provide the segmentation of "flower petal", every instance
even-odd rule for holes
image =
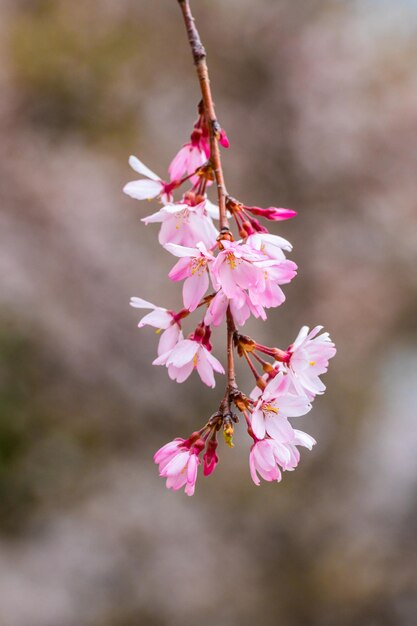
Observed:
[[[208,360],[211,366],[217,373],[223,374],[226,372],[221,364],[209,351],[204,348]]]
[[[132,168],[134,170],[144,176],[154,181],[160,181],[160,179],[157,175],[140,161],[137,157],[131,155],[129,158],[129,164]]]
[[[205,294],[209,285],[209,280],[207,271],[204,269],[203,273],[196,272],[185,280],[183,287],[183,295],[184,307],[193,312],[198,306],[202,298]]]
[[[168,328],[171,324],[173,319],[171,315],[165,310],[161,309],[156,309],[149,313],[142,318],[139,323],[137,327],[141,328],[146,325],[149,325],[158,329],[164,329]]]
[[[179,327],[176,323],[170,326],[161,334],[158,346],[158,356],[172,350],[181,337],[181,332]]]
[[[213,369],[210,364],[205,353],[201,350],[198,355],[197,362],[197,370],[199,374],[202,381],[209,387],[214,388],[215,386],[215,381],[213,371]]]
[[[194,364],[192,360],[188,363],[187,363],[180,367],[177,367],[172,364],[168,365],[168,374],[171,379],[177,381],[175,382],[181,383],[185,381],[191,374],[194,368]]]
[[[200,346],[196,341],[185,339],[176,345],[167,361],[167,365],[174,365],[177,369],[192,361],[198,350]]]
[[[261,440],[264,439],[266,433],[265,426],[265,422],[262,410],[255,410],[252,415],[252,419],[251,423],[252,429],[256,437]]]
[[[135,308],[155,309],[160,308],[155,305],[141,298],[137,297],[131,297],[129,305]]]
[[[193,258],[194,257],[199,256],[199,251],[194,248],[183,246],[177,244],[171,243],[166,243],[163,247],[175,256],[180,257],[189,257]]]
[[[155,181],[151,180],[139,180],[137,181],[132,181],[126,184],[123,188],[123,192],[131,197],[139,200],[150,199],[154,198],[160,194],[162,190],[162,186],[160,182]]]

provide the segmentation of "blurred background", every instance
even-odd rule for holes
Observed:
[[[417,191],[417,2],[409,0],[257,0],[194,0],[194,12],[206,46],[219,119],[228,132],[232,148],[223,155],[228,191],[248,204],[287,206],[299,211],[297,219],[271,227],[292,242],[300,275],[286,289],[287,303],[269,314],[268,323],[247,323],[246,330],[261,342],[287,347],[303,324],[324,324],[339,348],[325,381],[329,389],[298,426],[315,436],[319,443],[280,484],[252,485],[248,470],[249,440],[241,423],[232,451],[220,442],[221,463],[210,479],[199,478],[195,498],[167,491],[152,462],[152,453],[167,441],[200,427],[217,407],[223,391],[222,380],[212,392],[194,376],[181,386],[170,381],[164,368],[151,367],[158,341],[151,328],[137,330],[138,313],[127,305],[132,294],[178,310],[181,292],[165,277],[173,261],[157,244],[157,227],[139,221],[156,206],[131,200],[120,192],[124,183],[135,178],[126,161],[131,152],[164,177],[170,159],[189,135],[200,96],[177,2],[173,1],[115,0],[1,0],[0,43],[0,626],[248,626],[254,623],[270,626],[414,626],[417,622],[417,346],[416,341]],[[214,353],[224,361],[224,331],[217,331]],[[250,380],[239,362],[239,380],[249,390]]]

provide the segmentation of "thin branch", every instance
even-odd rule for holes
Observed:
[[[220,151],[217,138],[221,128],[217,120],[211,91],[208,70],[206,60],[206,52],[199,35],[190,7],[189,0],[178,0],[183,16],[194,61],[197,71],[210,137],[210,158],[217,186],[219,209],[219,219],[220,231],[229,231],[229,225],[226,210],[226,190],[221,162]]]
[[[195,24],[195,21],[190,8],[189,0],[178,0],[183,16],[193,57],[196,68],[201,90],[205,114],[210,136],[210,159],[217,186],[219,210],[219,224],[221,233],[230,233],[229,225],[226,208],[226,190],[223,173],[218,139],[221,128],[217,120],[210,86],[210,82],[206,60],[206,52]],[[235,373],[233,346],[233,335],[235,331],[235,325],[229,306],[227,312],[227,383],[224,401],[228,410],[230,411],[232,392],[237,389]]]

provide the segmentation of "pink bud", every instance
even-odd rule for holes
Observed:
[[[218,458],[216,453],[216,449],[219,443],[215,440],[210,440],[207,445],[207,449],[203,457],[204,463],[203,473],[206,476],[210,475],[214,470],[218,462]]]
[[[267,208],[253,207],[249,207],[245,206],[244,209],[250,212],[255,215],[258,215],[272,221],[281,221],[293,218],[297,215],[297,212],[293,210],[284,208],[269,207]]]
[[[229,140],[225,131],[223,130],[225,129],[221,129],[218,140],[221,146],[225,148],[229,148],[230,144]]]

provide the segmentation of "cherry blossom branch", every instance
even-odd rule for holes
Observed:
[[[141,219],[146,224],[161,223],[158,239],[163,248],[178,259],[167,276],[174,282],[183,281],[182,292],[183,308],[176,311],[156,305],[140,297],[132,297],[130,303],[135,308],[148,310],[137,325],[154,327],[159,336],[157,357],[152,364],[166,367],[170,378],[182,384],[195,370],[205,385],[214,388],[216,383],[214,373],[226,375],[225,391],[218,409],[199,430],[192,432],[187,439],[176,438],[158,450],[153,457],[168,488],[176,490],[183,488],[188,496],[194,493],[198,466],[202,463],[204,476],[209,476],[218,464],[217,435],[222,428],[226,445],[233,447],[234,424],[239,422],[234,407],[245,416],[248,432],[253,441],[249,456],[249,467],[253,482],[258,486],[261,478],[267,481],[281,481],[282,471],[296,469],[300,459],[299,447],[312,448],[316,440],[292,425],[288,418],[299,417],[309,412],[315,396],[324,393],[325,386],[319,377],[325,373],[336,349],[327,332],[321,334],[322,326],[302,327],[294,341],[285,349],[264,345],[239,331],[250,316],[266,320],[266,309],[279,307],[286,300],[280,286],[288,283],[296,276],[297,265],[284,254],[292,250],[291,243],[268,230],[257,218],[276,222],[293,218],[296,211],[285,208],[248,206],[226,192],[219,147],[229,147],[227,136],[217,121],[210,85],[205,52],[190,9],[189,0],[177,0],[182,12],[202,94],[190,139],[177,151],[168,168],[169,179],[165,181],[132,154],[128,164],[142,177],[124,185],[124,193],[138,200],[157,199],[161,205],[158,211]],[[225,319],[227,327],[227,372],[212,353],[211,337],[212,329],[221,326]],[[255,378],[256,386],[248,396],[236,385],[234,351],[246,363]],[[205,309],[201,320],[190,334],[184,336],[184,322],[201,307]],[[218,210],[206,195],[207,188],[214,180],[217,188]],[[241,240],[235,241],[228,220],[231,216]],[[176,200],[184,183],[191,186]],[[212,217],[219,217],[219,230],[213,222]],[[206,295],[211,283],[214,291]]]
[[[216,182],[218,195],[220,236],[225,235],[231,235],[227,218],[226,203],[227,194],[225,185],[218,140],[221,128],[217,120],[211,91],[210,82],[206,58],[206,52],[195,24],[194,18],[191,11],[189,0],[178,0],[183,16],[193,57],[200,85],[207,124],[209,130],[210,144],[210,158]],[[235,373],[233,346],[233,334],[235,330],[235,325],[229,306],[227,310],[227,384],[225,398],[230,412],[230,397],[232,392],[237,389]]]

